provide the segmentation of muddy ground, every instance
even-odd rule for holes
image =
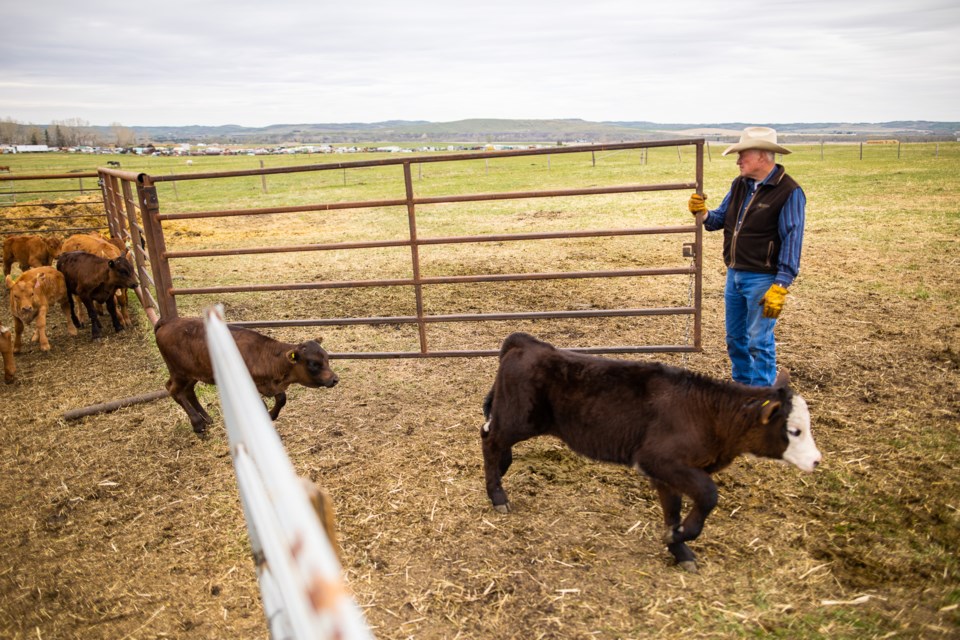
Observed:
[[[719,475],[720,503],[695,544],[701,572],[694,576],[675,568],[659,540],[661,516],[655,494],[634,472],[581,459],[556,441],[543,439],[520,444],[505,484],[515,508],[509,516],[494,513],[483,490],[479,437],[481,403],[496,370],[494,359],[334,361],[342,383],[332,390],[293,389],[276,426],[298,471],[327,489],[335,502],[346,580],[377,638],[478,638],[817,637],[843,638],[956,637],[960,634],[960,472],[960,322],[958,318],[960,243],[943,230],[861,245],[858,254],[836,250],[846,241],[842,227],[810,224],[803,271],[778,327],[780,360],[809,404],[824,465],[813,475],[767,460],[741,459]],[[195,437],[183,411],[169,398],[75,421],[62,419],[70,409],[162,388],[166,376],[145,315],[136,308],[134,328],[92,344],[88,330],[70,339],[59,311],[52,311],[49,354],[30,344],[18,358],[17,382],[0,389],[0,638],[265,638],[266,628],[216,395],[211,387],[201,395],[218,421],[205,441]],[[713,375],[729,375],[723,346],[720,238],[710,237],[705,258],[703,354],[658,358]],[[4,296],[0,318],[11,323]]]

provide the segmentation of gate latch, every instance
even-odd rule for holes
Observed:
[[[684,243],[682,246],[682,253],[683,257],[688,258],[696,258],[696,247],[695,243]]]

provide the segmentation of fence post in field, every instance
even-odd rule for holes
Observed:
[[[267,187],[266,175],[261,173],[261,186],[263,195],[268,193]],[[264,167],[264,163],[262,159],[259,162],[260,168],[263,169]]]
[[[592,166],[594,167],[596,166],[595,153],[594,151],[591,151]]]
[[[859,147],[859,159],[862,160],[863,158],[863,142],[860,142]]]
[[[897,154],[898,161],[900,159],[901,155],[901,143],[902,142],[898,141]]]
[[[83,185],[83,179],[81,178],[78,179],[79,184],[79,188],[82,195],[85,194],[84,188]]]
[[[177,182],[175,181],[171,181],[171,185],[172,185],[175,197],[175,201],[179,201],[179,199],[177,187]],[[174,170],[170,170],[170,175],[174,175]]]
[[[936,143],[935,157],[939,158],[939,143],[940,142]]]
[[[708,161],[712,163],[712,156],[709,142],[705,143],[707,149],[708,155]]]
[[[677,149],[678,161],[682,161],[680,146],[679,145],[675,148]]]

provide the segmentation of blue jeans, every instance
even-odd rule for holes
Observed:
[[[728,268],[725,293],[726,344],[732,367],[732,377],[735,381],[754,386],[772,386],[776,377],[776,348],[774,334],[776,319],[763,317],[762,298],[774,281],[774,274],[755,273]]]

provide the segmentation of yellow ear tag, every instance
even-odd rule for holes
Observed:
[[[296,362],[297,358],[296,353],[295,351],[291,351],[288,355],[289,360],[292,362]]]
[[[763,407],[769,404],[770,402],[769,400],[766,400],[762,403],[761,407]]]

